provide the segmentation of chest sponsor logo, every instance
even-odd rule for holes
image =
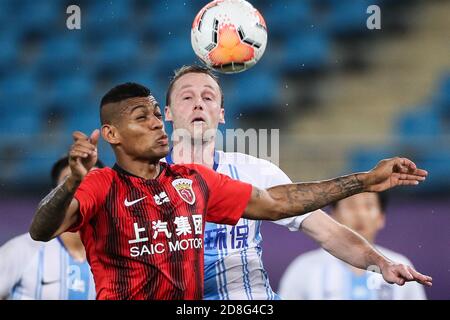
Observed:
[[[190,249],[197,249],[202,248],[203,242],[203,219],[202,215],[193,215],[189,216],[178,216],[172,221],[164,221],[158,220],[154,221],[150,221],[151,228],[142,227],[137,223],[133,224],[135,238],[127,241],[132,247],[130,247],[130,257],[138,257],[143,255],[160,254],[166,252],[182,251]]]
[[[194,204],[195,200],[195,194],[192,187],[192,181],[193,180],[181,178],[183,179],[177,179],[172,182],[173,187],[174,187],[181,198],[186,202],[191,205]]]
[[[165,192],[162,192],[157,195],[155,195],[153,196],[155,203],[159,206],[163,204],[163,203],[167,203],[171,201]]]

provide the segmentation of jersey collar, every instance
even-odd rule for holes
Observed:
[[[158,179],[166,168],[167,165],[163,162],[160,161],[159,163],[160,167],[160,171],[158,175],[155,178],[151,179],[146,179],[135,175],[127,171],[121,167],[116,163],[114,165],[112,169],[118,172],[119,173],[129,176],[145,180],[154,180]]]

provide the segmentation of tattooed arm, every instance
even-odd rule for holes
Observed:
[[[32,238],[38,241],[48,241],[69,229],[80,217],[78,200],[74,198],[75,192],[85,176],[97,161],[97,144],[99,137],[99,131],[95,129],[89,138],[81,132],[74,132],[73,135],[74,142],[69,153],[69,164],[71,173],[65,181],[49,193],[39,204],[31,225],[29,231]]]
[[[421,181],[425,180],[427,172],[416,167],[414,163],[407,159],[403,158],[393,158],[380,161],[375,168],[368,172],[359,173],[319,182],[299,183],[276,186],[265,190],[254,187],[251,198],[244,213],[243,217],[250,219],[269,220],[275,220],[303,214],[323,207],[331,203],[358,193],[365,192],[379,192],[400,185],[416,185]]]
[[[29,232],[32,239],[39,241],[48,241],[70,228],[73,224],[77,222],[79,211],[79,203],[74,197],[75,192],[81,181],[74,181],[73,177],[69,176],[65,181],[50,192],[39,204],[31,225]]]
[[[254,187],[252,192],[252,196],[244,215],[245,218],[275,220],[307,213],[323,207],[330,203],[363,191],[363,184],[361,180],[360,174],[355,174],[326,181],[305,183],[298,183],[275,186],[265,190]]]

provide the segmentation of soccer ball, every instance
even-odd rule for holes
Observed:
[[[262,56],[265,50],[267,42],[267,28],[263,17],[249,2],[242,0],[217,0],[211,2],[202,8],[196,16],[193,23],[191,31],[191,43],[194,51],[199,58],[209,67],[217,71],[224,73],[234,73],[241,72],[250,68],[256,64]]]

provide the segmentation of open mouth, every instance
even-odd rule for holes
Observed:
[[[194,124],[201,123],[205,123],[205,119],[204,118],[199,116],[199,117],[192,118],[194,119],[190,122]]]

